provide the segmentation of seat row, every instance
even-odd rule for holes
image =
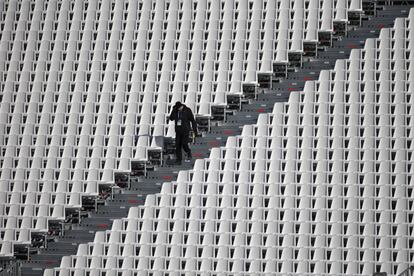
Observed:
[[[333,35],[337,24],[347,22],[349,12],[362,12],[360,0],[221,1],[142,0],[122,1],[68,1],[54,0],[26,1],[12,0],[0,4],[0,155],[0,196],[3,200],[0,255],[13,255],[13,245],[19,241],[28,242],[28,236],[20,237],[20,233],[38,232],[47,229],[48,221],[61,220],[69,210],[81,206],[86,196],[97,196],[103,188],[115,184],[115,173],[128,173],[132,171],[132,162],[146,164],[151,161],[150,150],[162,151],[162,137],[174,137],[174,126],[167,118],[175,101],[185,102],[199,118],[212,119],[211,106],[227,107],[227,95],[243,96],[243,84],[258,85],[257,72],[272,74],[274,62],[286,66],[290,60],[289,54],[304,54],[304,42],[317,43],[321,31]]]
[[[163,184],[161,192],[147,197],[144,206],[129,209],[128,217],[114,221],[111,230],[96,233],[94,241],[79,247],[76,255],[64,257],[59,268],[45,271],[45,275],[115,275],[207,274],[212,275],[244,274],[255,275],[371,275],[377,271],[398,275],[414,260],[414,196],[412,129],[411,119],[413,107],[411,73],[405,65],[410,63],[412,49],[405,43],[412,29],[410,19],[397,19],[393,29],[382,29],[378,39],[367,39],[363,50],[353,49],[349,60],[338,60],[333,70],[322,71],[317,81],[307,81],[303,92],[292,92],[288,102],[274,104],[273,113],[260,115],[256,124],[244,126],[241,135],[229,138],[224,147],[212,149],[209,158],[197,160],[191,171],[180,171],[176,181]]]

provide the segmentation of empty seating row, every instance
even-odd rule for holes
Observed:
[[[272,74],[274,63],[287,64],[290,60],[289,54],[304,54],[304,42],[317,43],[320,32],[334,34],[334,25],[347,21],[348,12],[361,12],[361,0],[220,1],[145,0],[119,1],[109,0],[75,1],[50,0],[30,1],[11,0],[0,3],[0,127],[0,194],[2,206],[0,213],[1,256],[13,256],[13,244],[30,243],[30,233],[47,231],[49,220],[62,220],[69,209],[82,207],[85,196],[97,196],[104,185],[114,185],[116,172],[132,172],[132,162],[148,163],[150,149],[162,150],[162,137],[174,137],[174,127],[167,119],[172,104],[179,100],[188,105],[200,117],[211,118],[211,106],[227,107],[227,94],[242,96],[244,83],[258,84],[258,73]]]
[[[412,44],[410,38],[414,32],[412,8],[409,19],[396,19],[394,28],[381,30],[380,39],[367,39],[363,50],[353,49],[349,60],[337,60],[334,70],[322,71],[317,81],[307,81],[303,92],[293,92],[287,103],[276,103],[271,114],[260,114],[257,124],[244,126],[242,134],[228,139],[224,147],[213,149],[208,159],[197,160],[191,171],[180,171],[176,181],[163,184],[161,193],[147,197],[144,206],[131,208],[127,217],[114,222],[111,230],[96,233],[94,241],[80,245],[76,255],[64,257],[59,268],[45,271],[45,275],[143,275],[221,275],[238,274],[259,275],[371,275],[379,270],[398,276],[414,259],[414,194],[413,137],[414,126],[411,121],[413,113]]]

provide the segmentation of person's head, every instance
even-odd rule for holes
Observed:
[[[175,107],[176,109],[181,111],[182,110],[184,106],[181,102],[177,101],[175,105]]]

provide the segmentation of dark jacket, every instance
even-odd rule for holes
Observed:
[[[196,134],[197,132],[197,126],[196,121],[192,112],[191,109],[184,105],[183,104],[183,109],[180,111],[174,107],[169,117],[170,120],[174,120],[175,122],[175,131],[181,133],[189,133],[191,129],[195,132]],[[178,126],[177,123],[180,119],[181,121],[181,126]],[[191,122],[192,127],[193,128],[191,128],[190,124]]]

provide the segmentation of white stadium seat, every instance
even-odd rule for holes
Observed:
[[[149,149],[162,150],[161,137],[174,137],[174,128],[167,118],[175,101],[182,101],[193,109],[198,117],[211,119],[213,107],[226,108],[228,95],[243,96],[243,84],[258,85],[258,73],[271,74],[274,61],[287,65],[290,52],[303,52],[303,41],[316,41],[318,30],[333,31],[327,27],[332,20],[344,20],[348,7],[358,10],[361,0],[340,1],[330,4],[326,1],[268,1],[264,0],[246,1],[182,1],[174,0],[152,1],[42,1],[12,1],[1,4],[2,31],[0,47],[1,90],[0,119],[1,172],[2,190],[7,198],[12,194],[18,196],[29,192],[40,195],[42,207],[33,215],[40,218],[27,229],[31,231],[46,231],[49,219],[63,219],[66,208],[80,208],[82,195],[97,195],[100,184],[114,184],[114,172],[131,172],[131,161],[149,161]],[[32,203],[26,206],[22,200],[15,201],[4,203],[23,207],[23,213],[32,214]],[[7,219],[14,208],[2,212],[2,218]],[[234,165],[250,169],[251,161]],[[325,14],[325,5],[329,6],[331,14]],[[10,230],[5,226],[0,231],[4,234]],[[17,180],[25,184],[16,185]]]
[[[280,275],[371,275],[378,270],[397,275],[404,270],[406,264],[414,262],[414,252],[412,248],[414,207],[407,207],[413,205],[412,151],[413,147],[408,141],[412,138],[411,123],[413,98],[407,65],[410,57],[406,41],[411,31],[409,25],[412,19],[396,19],[394,28],[381,30],[380,38],[368,40],[363,50],[352,50],[349,60],[338,60],[333,70],[321,72],[319,79],[305,83],[304,91],[292,93],[287,103],[276,103],[271,114],[260,114],[256,125],[245,125],[240,136],[229,137],[224,147],[212,149],[209,158],[197,160],[191,171],[180,171],[176,181],[163,184],[160,194],[148,196],[144,206],[130,209],[128,217],[115,221],[111,230],[96,233],[94,241],[79,248],[77,255],[63,258],[60,268],[46,271],[44,275],[61,275],[67,272],[116,273],[124,275],[203,274],[225,275],[238,273]],[[342,20],[347,17],[340,11],[329,20]],[[346,7],[349,3],[338,1],[337,6]],[[353,9],[358,9],[358,5],[350,3]],[[93,259],[89,265],[85,260]],[[118,249],[124,247],[123,253]]]
[[[363,50],[352,50],[349,60],[338,60],[332,71],[322,71],[319,80],[307,82],[303,92],[292,93],[288,103],[275,105],[272,113],[260,115],[256,125],[245,125],[240,136],[228,138],[225,147],[212,149],[209,158],[196,161],[193,170],[179,173],[177,181],[163,184],[161,193],[147,197],[144,206],[131,208],[127,218],[115,220],[111,230],[97,233],[92,243],[80,245],[76,255],[64,257],[59,268],[45,271],[45,275],[160,275],[227,274],[312,275],[372,275],[378,268],[391,274],[400,274],[406,264],[414,262],[413,240],[414,236],[413,171],[414,121],[413,70],[414,9],[407,19],[397,19],[393,28],[381,30],[379,39],[367,39]],[[30,244],[32,233],[49,231],[49,221],[64,221],[67,208],[81,208],[82,196],[97,196],[102,185],[115,185],[115,172],[131,172],[131,161],[148,162],[151,150],[162,150],[161,137],[174,137],[174,125],[167,119],[175,101],[185,102],[200,118],[212,119],[214,108],[227,108],[229,96],[243,97],[246,85],[257,90],[260,74],[274,74],[279,65],[284,76],[290,63],[300,65],[310,43],[316,45],[322,36],[330,41],[335,33],[346,32],[350,14],[362,12],[362,0],[252,0],[248,1],[172,0],[71,1],[51,0],[26,1],[14,0],[0,3],[1,34],[0,45],[0,256],[14,256],[14,245]]]

